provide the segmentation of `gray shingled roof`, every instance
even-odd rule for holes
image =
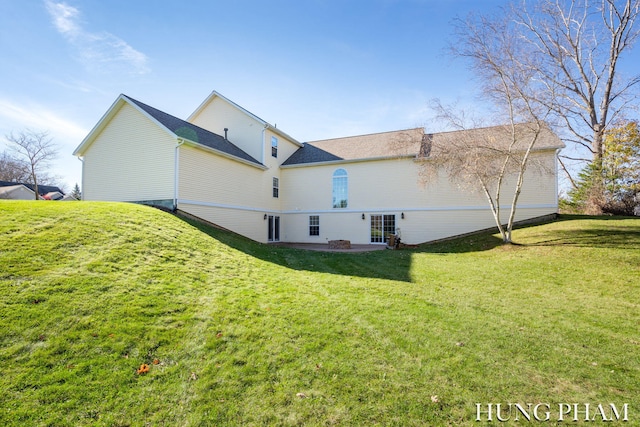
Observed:
[[[289,165],[307,163],[313,163],[343,160],[344,159],[314,146],[309,143],[304,143],[302,147],[295,151],[282,165]]]
[[[56,186],[46,185],[40,185],[39,183],[38,188],[39,195],[43,195],[52,192],[60,192],[61,194],[65,194],[60,188]],[[19,185],[23,185],[32,191],[34,191],[34,185],[30,183],[23,183],[4,181],[0,181],[0,187],[5,187]]]
[[[506,150],[512,142],[512,128],[508,125],[480,128],[437,133],[432,135],[433,148],[432,155],[438,155],[438,147],[448,145],[460,147],[482,146],[486,147],[490,146],[502,150]],[[535,150],[559,149],[565,146],[555,133],[546,126],[542,128],[535,145]],[[525,150],[529,143],[535,127],[530,123],[522,123],[515,126],[517,141],[514,147],[515,150]]]
[[[423,132],[423,128],[395,131],[364,135],[307,142],[283,163],[283,166],[290,165],[314,163],[343,160],[353,160],[407,156],[415,155],[419,150]]]
[[[419,157],[423,144],[423,137],[430,139],[435,150],[430,155],[437,155],[437,149],[440,145],[454,144],[459,141],[469,141],[481,144],[489,142],[497,147],[503,147],[511,141],[511,135],[510,128],[505,126],[494,126],[485,128],[446,132],[425,135],[423,128],[419,128],[340,138],[307,142],[284,162],[282,166],[310,164],[333,161],[341,161],[403,157]],[[550,129],[544,128],[535,146],[537,150],[563,148],[564,144],[560,140]],[[531,132],[526,124],[518,124],[517,129],[522,137]],[[520,137],[515,149],[524,149],[528,139]]]
[[[147,113],[170,131],[177,136],[202,145],[225,153],[244,160],[254,163],[258,165],[262,165],[260,162],[223,137],[193,124],[168,114],[125,95],[122,95]]]

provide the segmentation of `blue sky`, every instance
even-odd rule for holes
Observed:
[[[451,37],[451,21],[474,10],[492,11],[506,2],[494,0],[283,0],[261,1],[237,0],[148,1],[138,0],[0,0],[0,140],[10,132],[25,129],[48,130],[61,149],[53,169],[68,190],[81,181],[81,162],[70,155],[121,92],[185,120],[214,89],[300,141],[401,129],[430,124],[429,101],[434,98],[465,104],[474,103],[474,83],[465,63],[448,58],[444,49]]]

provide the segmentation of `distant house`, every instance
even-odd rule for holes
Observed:
[[[35,199],[34,185],[29,183],[22,183],[6,181],[0,181],[0,191],[2,191],[2,188],[18,186],[22,186],[27,188],[31,193],[31,197],[23,200]],[[49,193],[58,193],[64,196],[64,192],[60,188],[56,186],[44,185],[38,185],[38,194],[42,197]]]
[[[25,200],[35,200],[35,195],[34,191],[33,191],[22,184],[14,185],[4,186],[0,187],[0,199]]]
[[[290,242],[325,243],[329,240],[345,239],[358,244],[384,244],[386,235],[400,231],[405,243],[419,243],[461,234],[495,226],[484,196],[456,187],[442,174],[425,184],[420,178],[420,159],[429,154],[429,146],[425,141],[438,141],[444,134],[428,135],[420,128],[302,143],[214,91],[185,121],[121,94],[74,152],[83,162],[83,199],[123,201],[152,204],[180,210],[261,242]],[[555,153],[564,145],[548,130],[533,154],[534,159],[545,165],[544,172],[530,169],[520,198],[517,220],[537,218],[557,213],[557,170]],[[457,136],[448,132],[448,138]]]
[[[77,201],[78,199],[71,194],[70,193],[66,193],[61,199],[58,200],[63,201]]]

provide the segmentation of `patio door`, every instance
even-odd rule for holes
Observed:
[[[268,215],[268,241],[280,241],[280,217],[276,216]]]
[[[391,234],[395,234],[396,227],[395,224],[395,215],[373,215],[373,214],[369,217],[371,218],[370,241],[372,243],[386,243],[386,237]]]

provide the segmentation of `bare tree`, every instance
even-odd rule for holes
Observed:
[[[437,102],[436,107],[439,118],[445,120],[449,126],[460,131],[435,135],[431,142],[431,147],[424,159],[422,171],[429,175],[438,169],[445,170],[450,180],[470,188],[475,188],[485,195],[497,226],[505,243],[511,243],[517,206],[532,153],[542,144],[542,149],[555,149],[562,146],[545,122],[552,110],[538,99],[540,84],[535,81],[536,71],[527,60],[522,59],[522,50],[511,20],[481,17],[457,22],[458,41],[452,49],[455,55],[469,60],[473,70],[479,77],[483,97],[493,106],[493,111],[484,115],[492,115],[493,121],[507,125],[478,128],[477,121],[471,130],[464,119],[467,113],[448,108]],[[503,196],[511,198],[508,219],[504,222],[501,208]]]
[[[560,141],[543,122],[538,121],[470,129],[460,123],[450,109],[443,109],[441,118],[458,124],[458,131],[440,133],[429,136],[431,147],[427,156],[422,158],[420,173],[425,182],[434,182],[434,176],[438,170],[443,170],[450,181],[466,191],[478,191],[485,196],[496,224],[504,243],[513,243],[512,234],[519,199],[525,180],[525,173],[529,170],[539,173],[552,173],[553,165],[546,164],[533,155],[538,150],[555,150],[559,147]],[[505,216],[503,206],[505,197],[509,200],[509,208]]]
[[[13,132],[5,137],[10,144],[9,148],[19,156],[24,158],[28,168],[28,172],[30,180],[34,187],[36,201],[40,198],[38,188],[39,178],[42,174],[46,174],[46,169],[52,160],[58,156],[57,146],[47,132],[39,132],[31,130],[24,130],[15,135]]]
[[[523,0],[509,8],[506,16],[517,24],[516,28],[524,55],[520,60],[527,60],[536,73],[535,81],[544,85],[536,100],[545,104],[569,132],[565,140],[587,150],[591,155],[591,159],[578,158],[569,160],[590,160],[600,164],[603,154],[603,140],[606,130],[637,98],[632,91],[640,80],[640,75],[624,76],[619,72],[619,64],[625,53],[630,51],[640,32],[635,22],[640,12],[640,0],[573,0],[569,1],[543,0],[529,2]]]
[[[28,168],[25,162],[15,158],[5,151],[0,156],[0,180],[14,182],[27,182],[30,176],[29,173]]]

